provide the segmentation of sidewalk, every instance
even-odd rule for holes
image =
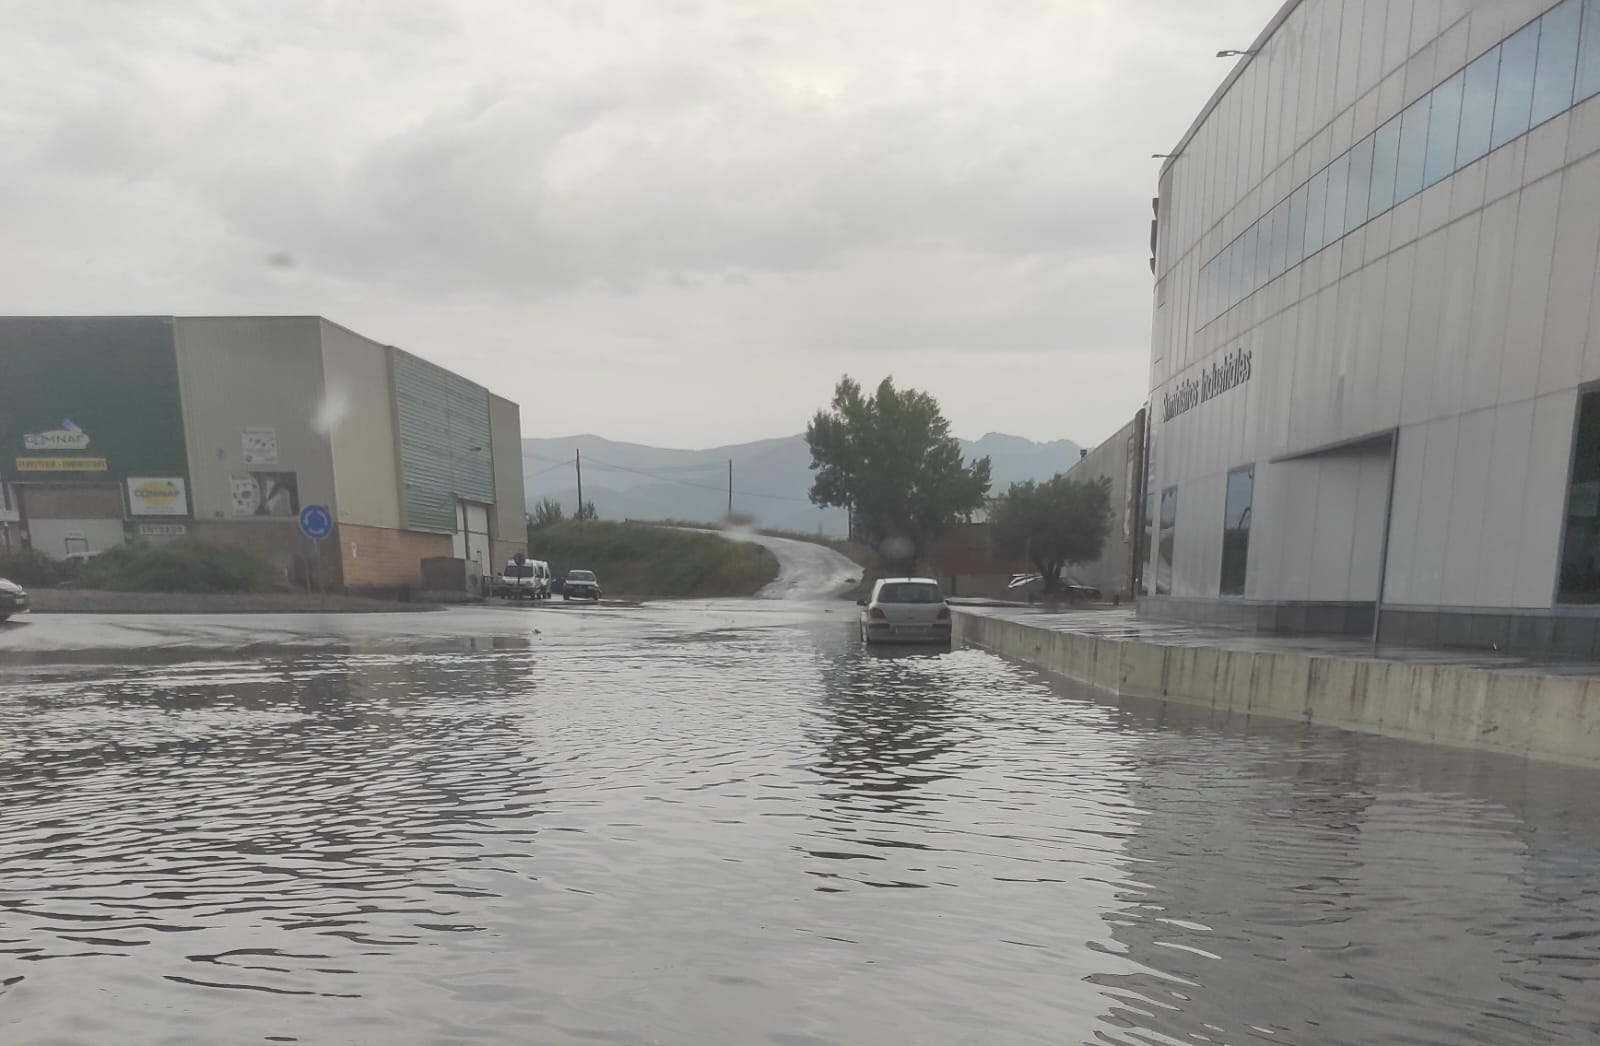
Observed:
[[[1263,653],[1291,653],[1401,662],[1406,664],[1446,666],[1600,678],[1600,662],[1552,658],[1538,658],[1456,648],[1426,648],[1387,644],[1374,651],[1370,640],[1346,636],[1330,637],[1265,633],[1137,618],[1133,607],[1089,607],[1079,610],[1046,610],[1015,606],[968,604],[956,608],[1013,620],[1035,627],[1106,638],[1143,641],[1173,646],[1199,646]]]
[[[956,608],[954,638],[958,644],[983,648],[1112,692],[1206,706],[1228,714],[1262,715],[1431,742],[1480,748],[1600,767],[1600,664],[1441,649],[1381,647],[1375,657],[1369,643],[1357,639],[1270,635],[1138,619],[1131,608],[1053,611],[969,606]]]

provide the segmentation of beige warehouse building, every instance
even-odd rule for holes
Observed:
[[[9,379],[0,386],[0,478],[9,540],[59,558],[137,540],[157,541],[189,536],[246,546],[276,566],[286,579],[303,580],[319,569],[329,587],[363,591],[419,589],[425,560],[457,560],[464,585],[525,545],[518,405],[393,345],[383,345],[320,317],[0,317],[0,363]],[[300,532],[298,514],[309,504],[327,507],[336,528],[315,547]]]

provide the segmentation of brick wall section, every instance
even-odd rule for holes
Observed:
[[[300,531],[297,520],[275,520],[226,521],[197,521],[189,524],[191,534],[200,540],[243,547],[274,567],[283,582],[299,587],[307,582],[307,559],[311,551],[311,544]],[[324,586],[331,591],[339,591],[343,584],[336,535],[319,543]]]
[[[334,539],[342,561],[342,574],[346,587],[351,590],[417,588],[421,586],[420,562],[423,558],[452,555],[450,535],[391,529],[342,523],[337,528]]]

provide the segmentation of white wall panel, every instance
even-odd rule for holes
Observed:
[[[1475,409],[1497,402],[1500,394],[1500,375],[1503,365],[1506,323],[1515,257],[1516,220],[1519,197],[1510,195],[1482,210],[1476,251],[1474,288],[1469,311],[1467,365],[1461,403],[1465,409]]]
[[[1561,174],[1561,192],[1554,252],[1538,376],[1538,392],[1545,393],[1577,384],[1580,380],[1597,260],[1600,250],[1600,156],[1594,156]]]
[[[1349,573],[1355,533],[1355,516],[1359,495],[1360,457],[1353,454],[1327,454],[1306,460],[1306,469],[1316,476],[1316,487],[1311,554],[1311,571],[1306,598],[1321,601],[1343,601],[1349,599]]]
[[[1522,539],[1520,534],[1533,435],[1534,401],[1526,400],[1494,409],[1494,431],[1487,472],[1487,492],[1481,548],[1471,600],[1478,606],[1506,607],[1513,605],[1515,596],[1516,548]]]
[[[1439,323],[1447,259],[1445,235],[1440,232],[1418,243],[1415,276],[1411,295],[1403,383],[1401,419],[1404,424],[1420,422],[1431,417],[1433,387],[1436,379],[1435,366],[1438,353]]]
[[[1450,499],[1443,537],[1445,545],[1440,603],[1449,606],[1471,606],[1480,566],[1479,561],[1488,490],[1488,477],[1495,426],[1495,410],[1487,409],[1462,415],[1459,419],[1454,473],[1449,482]]]
[[[1515,250],[1508,307],[1500,386],[1499,402],[1511,402],[1532,396],[1536,388],[1554,248],[1560,189],[1559,179],[1548,179],[1523,190],[1518,211]]]
[[[1459,428],[1458,419],[1454,416],[1429,422],[1426,427],[1424,458],[1415,544],[1413,554],[1412,602],[1425,605],[1440,605],[1443,597],[1443,578],[1447,534],[1452,501],[1452,483],[1455,477]]]
[[[1475,362],[1486,377],[1485,388],[1494,390],[1498,385],[1498,354],[1484,353],[1482,359],[1475,359],[1471,352],[1470,321],[1472,314],[1477,248],[1480,237],[1480,222],[1477,215],[1471,215],[1445,229],[1446,256],[1454,262],[1445,268],[1441,310],[1437,328],[1437,350],[1432,398],[1429,416],[1437,416],[1459,409],[1465,380]]]

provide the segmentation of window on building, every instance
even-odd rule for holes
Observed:
[[[1539,23],[1535,21],[1507,39],[1502,45],[1491,148],[1497,148],[1529,130],[1533,93],[1533,84],[1537,61]]]
[[[1464,73],[1458,73],[1433,91],[1430,104],[1429,121],[1424,170],[1424,186],[1431,186],[1454,172],[1461,115]]]
[[[1271,241],[1271,227],[1266,215],[1255,223],[1256,239],[1256,255],[1253,278],[1246,292],[1252,292],[1265,284],[1269,280]]]
[[[1289,218],[1289,205],[1286,199],[1273,209],[1268,220],[1271,231],[1268,278],[1273,279],[1282,274],[1286,265]]]
[[[1584,0],[1576,82],[1575,99],[1581,101],[1600,92],[1600,0]]]
[[[1369,135],[1354,147],[1350,153],[1344,226],[1346,232],[1356,229],[1367,220],[1374,149],[1374,136]]]
[[[1500,49],[1497,47],[1476,60],[1465,70],[1455,165],[1459,169],[1487,154],[1491,140],[1495,105],[1496,83],[1498,78]]]
[[[1369,217],[1374,217],[1389,209],[1394,201],[1394,190],[1402,119],[1397,115],[1380,127],[1373,137],[1373,157],[1367,213]]]
[[[1154,511],[1155,507],[1155,497],[1153,493],[1146,492],[1145,501],[1138,551],[1138,578],[1139,594],[1150,595],[1150,559],[1152,547],[1152,536],[1155,525]]]
[[[1347,152],[1335,159],[1328,167],[1328,183],[1323,240],[1327,244],[1331,244],[1340,238],[1345,232],[1344,221],[1348,185],[1349,157]]]
[[[1580,0],[1566,0],[1541,17],[1538,56],[1533,85],[1531,125],[1535,126],[1572,107],[1579,39]]]
[[[1158,595],[1170,594],[1172,590],[1176,512],[1178,487],[1172,486],[1162,491],[1160,499],[1157,570],[1156,575],[1156,591]]]
[[[1405,110],[1402,115],[1394,197],[1394,203],[1398,204],[1421,191],[1424,176],[1429,110],[1429,98],[1425,95]]]
[[[1326,245],[1325,224],[1328,172],[1325,168],[1313,177],[1307,185],[1306,245],[1305,256],[1309,257]]]
[[[1558,603],[1600,603],[1600,391],[1590,391],[1581,396],[1569,473],[1570,479],[1558,590]]]
[[[1254,465],[1232,470],[1227,477],[1221,570],[1220,593],[1224,595],[1244,595],[1253,498]]]
[[[1306,238],[1306,217],[1308,189],[1307,185],[1303,185],[1290,196],[1288,212],[1288,233],[1286,263],[1289,268],[1299,264],[1305,256]]]

